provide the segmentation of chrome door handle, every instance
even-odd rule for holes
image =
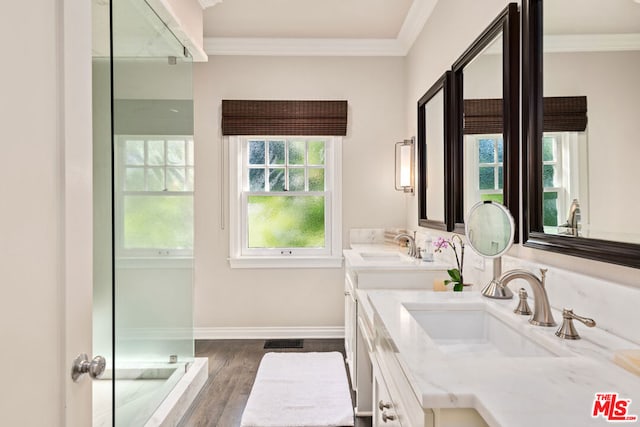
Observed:
[[[90,362],[87,355],[83,353],[76,357],[73,362],[71,376],[74,382],[77,382],[78,380],[83,374],[88,373],[91,378],[94,379],[100,378],[104,373],[106,366],[106,361],[104,357],[100,356],[95,356]]]

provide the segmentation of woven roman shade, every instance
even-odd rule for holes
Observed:
[[[464,99],[464,134],[498,134],[503,133],[503,99]]]
[[[587,100],[586,96],[578,96],[574,97],[545,97],[543,101],[543,132],[556,132],[571,131],[580,132],[586,130],[587,120]]]
[[[347,101],[337,100],[317,100],[299,101],[277,100],[222,100],[222,135],[304,135],[342,136],[346,135],[347,121]]]
[[[587,121],[587,101],[586,96],[578,96],[574,97],[545,97],[543,105],[543,132],[581,132],[586,129]],[[464,123],[463,128],[464,134],[496,134],[503,133],[503,99],[464,99]]]

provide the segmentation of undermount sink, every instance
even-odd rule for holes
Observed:
[[[568,355],[567,351],[551,343],[540,344],[508,324],[481,304],[470,304],[466,306],[460,306],[445,308],[441,306],[413,308],[405,306],[408,311],[418,324],[443,353],[455,357],[471,357],[475,358],[490,357],[555,357]],[[534,327],[527,324],[525,327]],[[514,323],[519,319],[514,318]]]
[[[360,252],[360,255],[363,260],[372,262],[395,263],[409,263],[413,261],[409,256],[396,252],[390,252],[392,251],[385,252],[381,251],[379,252]]]

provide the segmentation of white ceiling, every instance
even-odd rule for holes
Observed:
[[[438,0],[199,0],[204,10],[204,48],[209,55],[287,55],[402,56],[406,54],[425,24]],[[637,46],[640,41],[640,0],[555,0],[545,2],[545,34],[580,36],[588,33],[611,34],[612,41],[606,44],[622,45],[626,50],[629,45]],[[93,0],[94,14],[94,55],[99,56],[108,53],[108,37],[97,37],[102,34],[108,35],[108,0]],[[118,22],[129,30],[118,33],[126,33],[130,39],[143,20],[136,13],[126,12],[118,15]],[[121,0],[122,5],[141,3],[145,0]],[[620,39],[620,33],[629,33]]]
[[[438,0],[199,0],[204,8],[204,42],[207,53],[211,55],[332,55],[361,56],[380,55],[401,56],[405,55],[422,29]]]

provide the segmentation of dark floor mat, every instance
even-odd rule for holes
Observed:
[[[304,340],[300,339],[270,339],[265,341],[263,349],[276,349],[297,348],[303,348]]]

